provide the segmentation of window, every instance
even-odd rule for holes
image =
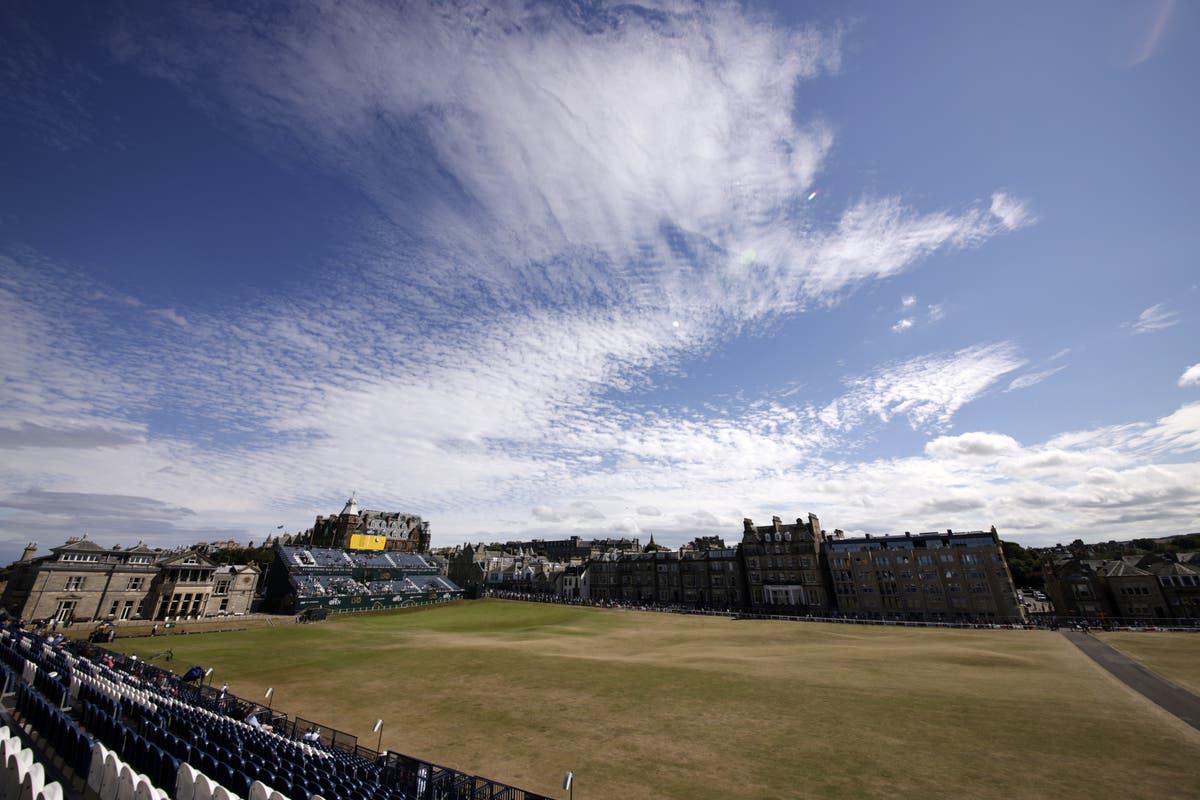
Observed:
[[[82,589],[85,583],[85,578],[82,576],[72,576],[67,578],[66,585],[66,591],[78,591]]]
[[[979,563],[978,555],[970,554],[962,554],[961,558],[961,562],[965,564],[974,564]]]
[[[143,589],[145,578],[140,576],[135,577],[129,577],[126,591],[139,591]]]
[[[218,580],[215,585],[214,594],[217,596],[224,596],[229,594],[230,580]]]
[[[74,610],[78,601],[70,600],[59,602],[58,606],[54,615],[54,619],[60,622],[65,622],[72,619]]]
[[[920,565],[928,566],[933,564],[933,559],[931,555],[918,555],[917,558],[917,563]]]

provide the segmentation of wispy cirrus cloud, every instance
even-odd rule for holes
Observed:
[[[995,192],[991,197],[990,212],[1004,228],[1011,231],[1037,223],[1037,218],[1029,209],[1027,204],[1003,192]]]
[[[1025,363],[1012,343],[1002,343],[974,346],[951,353],[917,358],[882,367],[872,375],[848,379],[848,392],[821,410],[820,419],[833,428],[855,427],[869,416],[885,422],[896,416],[905,416],[913,428],[947,426],[957,410],[991,387],[1002,376],[1019,368]]]
[[[1029,388],[1040,383],[1065,369],[1067,365],[1062,365],[1050,369],[1027,373],[1016,377],[1012,380],[1004,391],[1009,392]]]
[[[1158,303],[1147,308],[1141,312],[1136,320],[1129,324],[1132,328],[1134,335],[1154,332],[1171,327],[1179,323],[1178,313],[1169,309],[1164,303]]]

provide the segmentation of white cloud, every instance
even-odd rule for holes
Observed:
[[[1018,451],[1021,447],[1014,438],[1003,434],[980,432],[972,432],[954,436],[941,436],[926,444],[925,452],[929,457],[940,458],[955,456],[994,456]]]
[[[1158,50],[1164,34],[1167,28],[1167,24],[1176,6],[1175,0],[1160,0],[1147,27],[1146,34],[1132,58],[1131,66],[1135,66],[1149,60]],[[1148,5],[1139,7],[1144,9],[1150,7]]]
[[[913,306],[917,302],[917,298],[913,295],[906,295],[901,298],[901,304],[902,308],[909,308]]]
[[[996,218],[1005,229],[1012,231],[1036,223],[1037,219],[1027,208],[1024,203],[1002,192],[997,192],[992,194],[990,209],[991,215]]]
[[[538,505],[533,508],[531,513],[535,519],[544,522],[561,522],[565,517],[549,506],[545,505]]]
[[[1178,313],[1167,308],[1165,304],[1160,303],[1149,307],[1141,312],[1137,320],[1132,323],[1133,334],[1143,334],[1153,332],[1171,327],[1179,323]]]
[[[626,518],[611,525],[609,530],[614,533],[625,536],[634,537],[638,536],[641,532],[640,526],[636,520],[631,518]]]
[[[835,230],[819,237],[807,260],[800,263],[806,271],[801,280],[805,291],[814,297],[828,297],[868,279],[877,279],[898,273],[940,248],[964,248],[974,246],[1006,228],[998,226],[994,215],[976,208],[957,215],[941,212],[919,215],[895,198],[863,199],[843,212]]]
[[[1063,365],[1050,369],[1021,375],[1013,379],[1005,390],[1006,393],[1031,387],[1060,372],[1065,369],[1067,365]]]
[[[910,318],[903,318],[894,324],[891,329],[895,333],[902,333],[912,328],[914,324],[913,320]]]
[[[943,304],[932,304],[928,306],[927,312],[929,321],[934,322],[941,320],[944,316],[944,308]]]
[[[1196,386],[1200,386],[1200,363],[1188,367],[1180,377],[1177,384],[1181,387]]]
[[[906,415],[912,428],[945,427],[959,408],[973,400],[994,384],[999,378],[1025,364],[1012,343],[971,346],[952,353],[917,358],[883,367],[871,375],[847,380],[848,392],[821,410],[822,419],[832,427],[844,429],[860,424],[864,417],[875,417],[884,422],[897,415]]]
[[[184,328],[188,327],[188,321],[173,308],[163,308],[159,309],[152,309],[149,313],[178,326]]]
[[[679,515],[676,520],[682,528],[717,529],[735,529],[734,521],[723,520],[712,512],[704,510],[697,510],[688,514]]]
[[[822,229],[801,199],[807,195],[834,141],[830,126],[792,113],[797,83],[840,67],[841,30],[791,29],[730,4],[668,6],[647,11],[632,5],[601,9],[585,22],[553,5],[498,6],[465,22],[458,13],[416,2],[399,8],[346,3],[317,10],[300,5],[266,25],[251,16],[189,9],[185,27],[209,33],[199,41],[180,41],[140,18],[127,17],[112,39],[117,55],[182,86],[202,105],[229,103],[256,136],[288,136],[364,189],[389,223],[399,223],[439,258],[422,261],[423,290],[486,288],[485,305],[510,302],[533,286],[554,300],[590,297],[615,306],[653,297],[658,307],[712,310],[746,319],[802,308],[807,300],[827,302],[864,281],[897,273],[940,248],[969,247],[1030,221],[1017,202],[997,194],[989,208],[921,214],[895,197],[862,198],[843,211],[832,229]],[[434,152],[422,160],[411,155],[432,143]],[[415,183],[423,189],[417,203],[408,189]]]

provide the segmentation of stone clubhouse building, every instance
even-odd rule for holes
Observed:
[[[29,621],[48,619],[61,623],[106,620],[198,618],[250,612],[260,572],[254,565],[220,565],[196,550],[158,551],[141,544],[132,548],[104,547],[84,537],[70,539],[47,555],[35,558],[36,546],[31,544],[13,567],[0,604],[9,614]]]

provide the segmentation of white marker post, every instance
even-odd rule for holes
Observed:
[[[570,800],[573,800],[573,772],[569,771],[565,773],[563,784],[563,789],[569,791]]]

